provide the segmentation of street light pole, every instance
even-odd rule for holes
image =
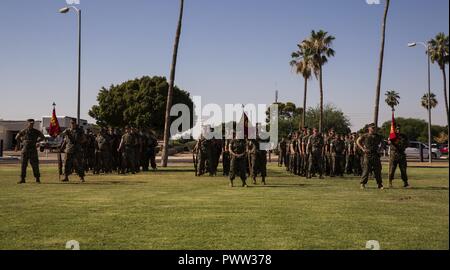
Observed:
[[[81,17],[82,19],[81,9],[78,8],[74,6],[69,6],[63,8],[59,10],[59,12],[64,14],[68,12],[72,9],[77,13],[78,21],[78,82],[77,101],[77,124],[80,125],[80,110],[81,90]]]
[[[419,44],[425,47],[427,56],[428,74],[428,108],[427,106],[428,112],[428,152],[429,162],[431,165],[432,161],[432,145],[431,123],[432,119],[431,112],[431,62],[430,49],[429,44],[427,45],[426,43],[422,42],[414,42],[408,44],[408,47],[414,47],[418,44]]]

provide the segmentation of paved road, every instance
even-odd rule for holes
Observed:
[[[192,154],[187,152],[182,153],[178,154],[169,157],[169,164],[193,164],[193,159]],[[11,164],[9,165],[19,164],[20,152],[8,152],[10,151],[4,153],[5,158],[0,158],[0,165],[5,164]],[[39,153],[40,164],[57,164],[57,153]],[[449,161],[445,159],[440,160],[435,160],[431,166],[437,168],[449,168]],[[420,160],[409,160],[409,167],[431,167],[427,162],[421,163]],[[277,155],[272,155],[271,159],[272,163],[276,163],[278,159]],[[158,165],[160,162],[162,157],[157,156],[156,160]],[[387,158],[382,158],[382,162],[387,162]]]

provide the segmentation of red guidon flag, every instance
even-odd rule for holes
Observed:
[[[51,121],[50,120],[49,132],[48,132],[51,137],[57,137],[60,133],[61,130],[60,129],[59,123],[57,118],[56,113],[55,107],[54,106],[53,111]]]
[[[398,134],[396,132],[396,124],[394,114],[394,112],[392,112],[392,120],[390,134],[389,138],[391,142],[395,142],[398,138]]]

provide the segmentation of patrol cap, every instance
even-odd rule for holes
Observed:
[[[372,123],[367,126],[370,128],[376,128],[376,124],[374,123]]]
[[[35,121],[34,119],[27,119],[28,124],[29,123],[33,123],[34,125]]]

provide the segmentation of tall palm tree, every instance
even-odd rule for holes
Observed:
[[[391,107],[393,112],[395,111],[395,107],[399,105],[400,96],[399,95],[396,91],[392,90],[391,91],[387,91],[385,95],[386,96],[386,100],[385,101],[387,105]]]
[[[438,64],[442,72],[444,84],[444,94],[445,102],[447,117],[447,123],[449,126],[449,108],[447,90],[446,66],[449,64],[449,37],[443,33],[439,33],[436,37],[429,42],[430,48],[429,47],[431,61]]]
[[[386,2],[382,27],[382,36],[381,43],[380,58],[378,70],[378,74],[376,91],[375,100],[374,123],[378,128],[379,108],[381,89],[381,83],[383,70],[384,58],[385,43],[386,31],[387,18],[390,5],[390,0],[386,0]]]
[[[324,100],[323,77],[323,66],[327,63],[329,58],[334,56],[335,52],[332,48],[333,41],[335,40],[335,36],[328,35],[328,32],[321,30],[317,32],[313,30],[309,39],[306,40],[302,43],[311,55],[312,66],[315,76],[319,79],[320,91],[320,107],[319,128],[319,132],[322,132],[323,126],[323,106]]]
[[[173,91],[175,83],[176,65],[177,63],[178,49],[181,35],[184,6],[184,0],[180,0],[180,8],[178,24],[176,34],[174,46],[172,62],[171,66],[169,86],[167,98],[167,103],[165,115],[165,119],[164,140],[162,154],[161,167],[167,167],[168,159],[168,146],[170,134],[170,111],[172,106],[173,98]]]
[[[429,96],[427,92],[426,95],[425,93],[421,99],[421,106],[428,110],[429,106],[431,109],[434,109],[436,106],[437,108],[438,102],[435,94],[433,93],[430,94],[430,99],[427,97]],[[430,100],[430,103],[429,102],[428,100]],[[430,106],[428,105],[430,104]]]
[[[308,80],[312,77],[313,64],[311,54],[311,50],[309,50],[304,41],[302,43],[297,45],[300,50],[293,52],[291,56],[293,60],[289,63],[294,69],[295,67],[295,72],[300,75],[304,78],[304,96],[303,101],[302,118],[300,122],[300,129],[305,128],[306,116],[307,97],[308,85]]]

